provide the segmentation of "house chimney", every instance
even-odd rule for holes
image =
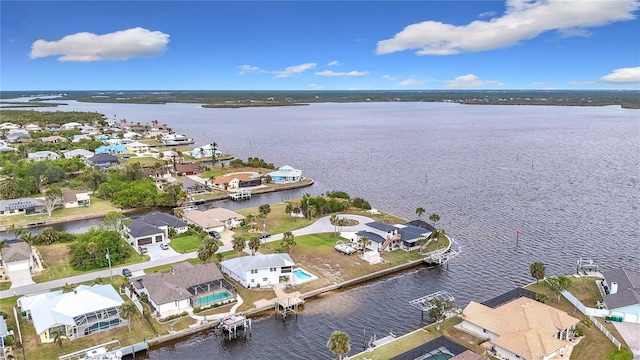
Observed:
[[[617,293],[618,285],[616,282],[612,282],[610,288],[610,294],[615,294]]]

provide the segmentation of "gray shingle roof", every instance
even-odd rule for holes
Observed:
[[[132,221],[132,223],[128,225],[129,230],[129,234],[135,238],[138,238],[143,236],[147,236],[159,234],[164,234],[164,232],[160,229],[155,226],[149,224],[141,219],[137,219]]]
[[[437,230],[435,228],[435,227],[428,223],[422,220],[414,220],[406,223],[406,225],[409,225],[425,229],[429,231]]]
[[[104,154],[98,154],[89,158],[87,161],[88,161],[95,164],[114,163],[118,163],[120,161],[117,157],[110,154],[106,154],[102,153]]]
[[[2,253],[3,261],[5,264],[18,261],[28,260],[31,255],[30,245],[22,240],[18,242],[12,243],[6,247],[2,249]]]
[[[30,208],[41,207],[45,205],[41,200],[28,198],[20,198],[18,199],[4,200],[0,200],[0,211],[15,210],[22,210]]]
[[[389,232],[396,230],[397,228],[391,225],[379,222],[375,221],[377,222],[371,222],[364,224],[370,227],[375,229],[384,231]]]
[[[405,226],[407,227],[398,228],[398,231],[401,237],[402,241],[406,241],[417,240],[422,236],[430,233],[431,231],[421,228],[413,226]]]
[[[610,289],[613,282],[617,283],[617,292],[614,294],[605,295],[605,302],[609,310],[633,305],[640,304],[640,275],[624,268],[612,270],[603,273]]]
[[[189,225],[182,220],[170,214],[159,212],[154,212],[148,214],[141,218],[144,221],[149,224],[157,227],[162,226],[167,226],[171,228],[176,228],[185,227]]]
[[[386,239],[377,234],[363,230],[356,233],[358,236],[363,237],[368,237],[371,241],[379,243],[384,243],[384,242]]]

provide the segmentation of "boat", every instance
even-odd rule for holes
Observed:
[[[123,355],[122,351],[118,350],[108,351],[106,347],[95,348],[87,351],[85,355],[82,359],[85,360],[121,360]]]

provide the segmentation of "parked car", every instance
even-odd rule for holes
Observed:
[[[165,243],[161,243],[160,247],[162,248],[160,249],[167,250],[169,249],[169,245]]]
[[[140,254],[144,254],[147,253],[148,249],[145,247],[139,246],[139,250]]]
[[[261,240],[269,238],[272,235],[268,232],[264,232],[259,236],[259,240],[260,238]]]
[[[220,239],[220,233],[214,230],[213,230],[209,232],[209,236],[210,235],[214,238],[216,239]]]
[[[126,277],[131,277],[132,275],[132,273],[128,268],[124,268],[122,271],[122,275]]]

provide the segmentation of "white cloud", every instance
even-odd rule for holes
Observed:
[[[395,81],[397,78],[396,76],[388,75],[383,75],[382,77],[383,79],[391,81]]]
[[[640,67],[633,68],[622,68],[613,70],[613,72],[607,75],[600,78],[599,80],[602,82],[619,84],[623,84],[640,83]]]
[[[396,86],[401,87],[418,86],[423,85],[426,83],[423,81],[416,80],[412,78],[411,79],[407,79],[400,82],[396,84]]]
[[[302,64],[288,67],[284,70],[280,71],[275,71],[276,76],[274,77],[279,78],[287,78],[295,74],[303,73],[304,71],[312,69],[316,67],[318,65],[315,63],[304,63],[306,64]]]
[[[241,65],[237,67],[238,71],[237,75],[243,75],[249,73],[256,72],[260,70],[260,69],[261,68],[250,65]]]
[[[30,56],[32,59],[50,56],[63,55],[58,58],[59,61],[79,61],[83,62],[107,60],[127,60],[133,58],[154,56],[166,52],[166,46],[169,41],[169,35],[158,31],[152,31],[139,27],[129,29],[101,35],[85,32],[68,35],[57,41],[36,40],[32,45]]]
[[[588,85],[592,85],[596,83],[596,81],[571,81],[567,83],[570,85],[575,86]]]
[[[322,89],[323,87],[324,86],[314,83],[312,83],[308,85],[309,88],[316,89]]]
[[[376,50],[377,54],[385,54],[412,49],[419,49],[415,54],[422,55],[448,55],[466,52],[476,52],[511,46],[525,40],[534,38],[544,32],[554,30],[562,31],[563,35],[579,34],[584,35],[584,29],[608,24],[613,22],[635,19],[634,11],[640,8],[640,3],[636,0],[600,1],[580,0],[507,0],[505,14],[501,17],[493,18],[488,21],[477,20],[465,25],[459,26],[433,21],[427,21],[407,26],[392,38],[378,41]]]
[[[487,17],[491,18],[498,14],[494,11],[486,11],[488,12],[484,12],[480,14],[479,13],[479,17]]]
[[[329,70],[324,70],[326,71],[316,72],[315,75],[322,76],[361,76],[368,75],[368,71],[358,71],[340,72],[336,72]]]
[[[329,66],[337,66],[342,65],[336,60],[330,62],[326,65]]]
[[[452,89],[473,89],[485,87],[489,87],[502,86],[503,84],[502,82],[495,80],[482,80],[473,74],[466,74],[468,75],[459,76],[452,80],[446,80],[445,83],[446,83],[445,88]]]

